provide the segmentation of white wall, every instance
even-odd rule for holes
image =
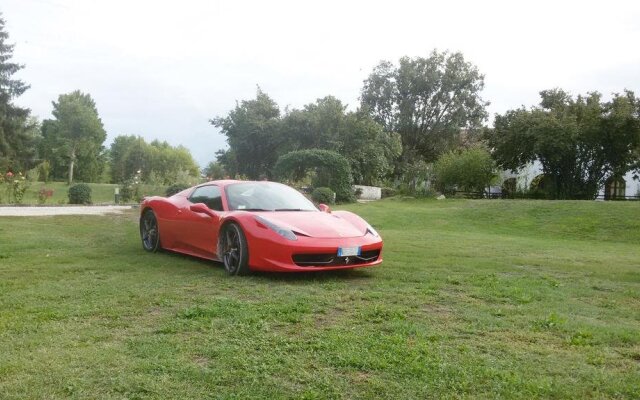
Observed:
[[[368,186],[358,185],[354,185],[353,187],[354,191],[357,189],[362,189],[362,194],[357,198],[364,200],[377,200],[381,199],[381,188],[379,187]]]

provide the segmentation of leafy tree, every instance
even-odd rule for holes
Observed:
[[[282,136],[287,139],[283,141],[283,153],[296,150],[309,149],[314,149],[337,150],[340,146],[340,137],[345,132],[344,121],[346,114],[346,106],[338,99],[332,96],[327,96],[323,98],[317,99],[315,103],[306,104],[301,110],[293,109],[283,118],[282,129]]]
[[[224,179],[227,174],[223,166],[219,162],[215,161],[211,161],[203,170],[203,175],[212,180]]]
[[[51,140],[57,144],[58,156],[66,155],[68,168],[68,181],[70,185],[73,181],[74,173],[74,168],[78,162],[83,180],[92,181],[100,175],[102,164],[98,163],[104,150],[102,145],[106,138],[106,133],[99,117],[95,103],[89,94],[85,94],[77,90],[70,93],[60,95],[57,102],[53,102],[53,109],[52,113],[55,119],[50,122],[46,122],[48,134],[54,136]]]
[[[219,128],[226,137],[229,145],[233,152],[227,156],[233,156],[233,160],[228,160],[236,166],[236,173],[243,174],[253,179],[257,179],[263,176],[269,176],[272,168],[278,158],[279,151],[282,141],[280,135],[280,111],[278,105],[258,87],[255,99],[240,102],[225,118],[219,117],[210,120],[211,124]]]
[[[488,142],[499,165],[507,169],[516,170],[537,159],[542,165],[543,172],[549,181],[546,189],[550,197],[560,198],[593,199],[606,179],[612,176],[622,176],[632,169],[638,169],[638,148],[640,144],[640,100],[630,91],[614,95],[610,101],[604,102],[600,94],[596,92],[574,98],[560,89],[541,91],[541,105],[530,109],[520,108],[495,117],[494,129],[486,131]]]
[[[130,178],[140,167],[133,166],[133,169],[129,170],[126,164],[132,150],[136,146],[138,146],[143,139],[134,135],[120,135],[115,138],[111,144],[109,154],[109,158],[112,183],[121,183]]]
[[[350,165],[354,182],[358,184],[371,185],[377,185],[393,173],[394,161],[401,153],[401,138],[396,132],[385,132],[381,125],[371,119],[367,114],[360,112],[348,113],[343,120],[344,128],[338,140],[338,147],[337,151],[347,159]]]
[[[32,167],[35,156],[35,143],[38,136],[35,132],[37,125],[36,121],[28,119],[30,111],[25,108],[18,107],[11,102],[23,93],[30,87],[22,81],[17,79],[12,79],[13,75],[25,66],[11,62],[14,45],[7,43],[9,36],[5,29],[5,22],[0,12],[0,171],[26,169]]]
[[[361,112],[346,112],[346,108],[341,101],[331,95],[307,105],[301,110],[293,110],[284,117],[282,125],[283,148],[287,151],[315,148],[338,152],[347,159],[350,165],[354,181],[360,184],[376,184],[392,172],[393,161],[400,153],[401,146],[399,136],[391,132],[385,132],[380,124],[374,121],[368,114]]]
[[[365,81],[361,94],[361,106],[388,132],[399,132],[402,142],[402,156],[395,174],[402,175],[410,165],[418,161],[432,162],[443,152],[455,147],[463,131],[472,136],[478,131],[487,116],[485,108],[488,104],[481,98],[480,93],[484,86],[484,79],[475,66],[465,60],[461,53],[438,52],[434,50],[428,58],[401,58],[397,67],[388,61],[382,61],[373,71]]]
[[[229,176],[234,177],[239,174],[238,170],[239,170],[235,152],[233,149],[229,148],[230,149],[220,149],[215,153],[216,157],[216,162],[222,166]]]
[[[159,183],[169,185],[184,179],[183,174],[190,181],[199,177],[199,168],[188,149],[182,146],[173,147],[165,141],[161,142],[157,140],[148,143],[140,136],[122,135],[115,138],[109,150],[111,175],[113,183],[122,183],[139,175],[142,181],[155,184]]]
[[[490,153],[484,148],[478,146],[460,150],[450,151],[441,155],[434,164],[434,170],[435,178],[440,191],[446,191],[455,188],[462,191],[479,192],[483,192],[488,187],[495,176],[495,163],[491,157]]]
[[[326,96],[306,105],[302,108],[289,111],[281,117],[277,104],[259,89],[256,99],[242,102],[224,118],[218,118],[212,121],[215,126],[220,127],[228,139],[229,149],[216,152],[217,160],[231,176],[239,174],[255,179],[271,175],[278,157],[293,151],[316,149],[337,152],[347,159],[356,182],[363,184],[375,184],[389,176],[393,169],[393,163],[400,153],[401,148],[399,135],[386,131],[365,112],[347,112],[346,107],[340,100],[332,96]]]

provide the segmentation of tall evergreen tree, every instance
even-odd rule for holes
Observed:
[[[13,75],[25,66],[12,62],[14,44],[7,43],[9,36],[5,29],[5,22],[0,13],[0,170],[13,169],[19,170],[29,167],[35,155],[33,128],[33,121],[29,121],[29,109],[19,107],[13,104],[13,100],[25,92],[30,87],[19,79],[14,79]]]

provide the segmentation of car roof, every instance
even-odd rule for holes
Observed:
[[[223,187],[231,184],[240,183],[278,183],[276,182],[268,181],[264,180],[262,181],[242,180],[238,180],[226,179],[224,180],[217,180],[211,181],[197,185],[196,187],[198,187],[210,185],[217,185],[221,187]]]

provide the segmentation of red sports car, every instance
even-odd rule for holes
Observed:
[[[168,198],[160,197],[145,198],[141,205],[140,232],[144,249],[153,253],[160,248],[223,262],[226,271],[232,275],[239,275],[254,271],[317,271],[374,266],[382,262],[381,254],[383,243],[378,233],[365,221],[357,215],[347,211],[331,212],[326,205],[321,204],[318,208],[297,190],[282,184],[264,181],[247,181],[221,180],[206,183],[187,189]]]

